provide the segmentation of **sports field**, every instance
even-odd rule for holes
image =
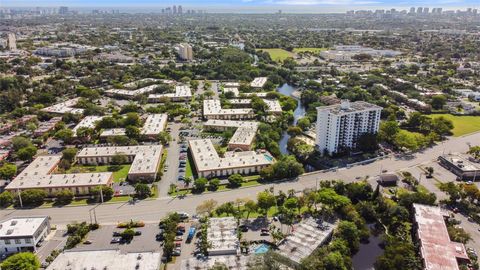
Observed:
[[[295,55],[291,52],[287,51],[283,49],[276,48],[272,48],[270,49],[257,49],[257,51],[263,51],[269,53],[270,56],[273,61],[278,61],[276,62],[282,61],[290,57],[292,57]]]
[[[471,133],[475,132],[480,131],[480,116],[457,116],[449,114],[433,114],[435,115],[431,115],[431,117],[438,117],[442,116],[452,121],[454,126],[453,132],[453,136],[457,137],[460,136]]]

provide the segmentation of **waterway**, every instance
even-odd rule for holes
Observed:
[[[299,99],[290,95],[296,90],[298,90],[296,88],[288,84],[283,84],[282,86],[277,89],[279,93],[295,98],[297,101],[297,106],[295,110],[294,111],[294,126],[297,122],[298,120],[299,119],[305,115],[306,110]],[[287,143],[290,137],[290,134],[289,136],[285,130],[282,135],[282,137],[279,143],[280,150],[282,154],[289,154],[289,152],[287,149]]]
[[[375,235],[371,235],[368,243],[362,244],[360,246],[358,253],[355,254],[352,259],[353,269],[356,270],[374,270],[374,264],[378,256],[383,255],[383,249],[379,245],[381,242],[380,235],[376,236]]]

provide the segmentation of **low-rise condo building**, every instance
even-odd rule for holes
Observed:
[[[36,252],[38,249],[37,245],[45,239],[50,232],[50,218],[47,216],[40,216],[36,217],[17,217],[4,220],[0,223],[0,254],[9,254],[21,252]]]
[[[173,93],[157,94],[150,94],[148,97],[148,101],[151,103],[158,103],[166,99],[170,100],[174,102],[188,101],[192,98],[192,94],[191,89],[189,86],[185,85],[177,85],[175,88],[175,92]]]

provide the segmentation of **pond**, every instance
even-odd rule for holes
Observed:
[[[294,111],[294,124],[296,124],[299,118],[300,118],[304,116],[306,111],[305,107],[302,105],[299,99],[294,97],[297,101],[297,106],[295,110]],[[287,149],[287,143],[290,137],[290,134],[289,136],[285,130],[282,135],[282,137],[279,143],[280,150],[282,154],[289,154],[289,152]],[[296,88],[288,84],[283,84],[282,86],[277,89],[279,93],[289,96],[296,90]]]
[[[368,243],[361,244],[358,253],[355,254],[352,259],[353,267],[354,270],[374,270],[374,264],[377,257],[383,254],[383,249],[379,245],[381,241],[380,235],[376,236],[375,235],[371,235]]]

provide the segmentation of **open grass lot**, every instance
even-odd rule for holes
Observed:
[[[130,164],[126,164],[124,165],[118,165],[119,169],[117,170],[116,166],[109,165],[93,166],[74,166],[67,171],[67,173],[79,173],[100,172],[113,172],[113,181],[116,182],[120,182],[126,180],[128,172],[130,169],[131,165]]]
[[[290,57],[292,57],[295,55],[291,52],[287,51],[283,49],[276,48],[273,48],[269,49],[257,49],[257,51],[263,51],[269,53],[270,56],[272,60],[277,61],[282,61]]]
[[[435,115],[431,115],[431,117],[438,117],[442,116],[452,121],[454,125],[453,134],[456,137],[471,133],[478,131],[480,131],[480,116],[457,116],[449,114],[433,114]]]
[[[318,53],[322,51],[328,50],[328,48],[294,48],[293,51],[294,53],[309,52],[314,53]]]

